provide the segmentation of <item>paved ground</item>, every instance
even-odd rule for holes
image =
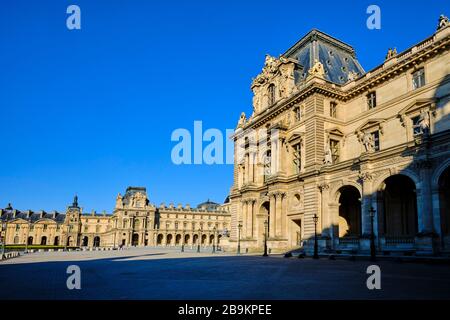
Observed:
[[[102,252],[36,253],[5,261],[0,262],[0,299],[180,299],[450,299],[450,266],[382,261],[377,263],[381,269],[381,290],[368,290],[366,286],[367,275],[366,268],[372,263],[363,261],[298,259],[273,256],[266,258],[258,256],[237,256],[222,254],[212,254],[189,252],[181,253],[174,250],[150,249],[129,249],[131,250]],[[81,268],[81,290],[68,290],[66,286],[66,268],[73,263]]]

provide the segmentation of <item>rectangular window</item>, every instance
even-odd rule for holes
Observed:
[[[301,172],[301,143],[298,143],[293,146],[294,151],[293,156],[294,154],[294,161],[293,159],[294,165],[295,173],[298,174]]]
[[[44,225],[43,228],[44,231],[46,231],[48,226],[46,225]]]
[[[340,151],[339,146],[339,141],[337,140],[330,139],[330,148],[332,156],[333,164],[339,162]]]
[[[376,106],[376,93],[374,92],[370,92],[367,96],[367,100],[368,108],[369,110],[375,108]]]
[[[423,68],[421,68],[413,73],[412,76],[413,85],[413,89],[417,89],[425,85],[425,73]]]
[[[16,224],[16,231],[19,231],[20,229],[20,225],[18,224]]]
[[[412,121],[413,136],[421,135],[422,131],[419,121],[420,121],[420,116],[416,116],[411,119]]]
[[[335,102],[330,102],[330,117],[335,118],[337,118],[337,103]]]
[[[376,151],[380,150],[379,132],[380,131],[376,131],[372,133],[372,135],[374,146],[374,151]]]

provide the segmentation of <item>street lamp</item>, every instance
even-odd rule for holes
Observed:
[[[215,243],[216,239],[216,230],[217,230],[215,226],[213,229],[214,236],[213,240],[213,244],[212,253],[215,253],[216,249]]]
[[[4,231],[4,237],[2,239],[2,252],[1,257],[3,257],[5,252],[5,246],[6,238],[7,226],[6,222],[4,223],[2,223],[2,234]]]
[[[242,221],[239,221],[238,228],[238,241],[237,254],[240,254],[240,234],[242,226]]]
[[[375,212],[376,212],[372,206],[371,206],[369,210],[369,214],[371,221],[371,226],[370,245],[370,260],[375,262],[376,258],[375,237],[374,232],[374,220]]]
[[[267,240],[268,226],[268,222],[266,219],[264,222],[264,251],[263,256],[266,257],[268,256],[267,249]]]
[[[318,245],[317,232],[317,228],[318,218],[317,214],[314,214],[313,218],[314,224],[314,252],[313,259],[319,259],[318,252]]]

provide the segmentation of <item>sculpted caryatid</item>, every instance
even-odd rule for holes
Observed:
[[[332,153],[332,152],[329,145],[327,144],[325,148],[324,163],[326,165],[331,165],[333,164]]]
[[[420,127],[422,132],[424,135],[428,135],[430,127],[430,121],[429,117],[428,112],[424,111],[422,111],[419,117],[418,123]]]
[[[366,152],[370,152],[374,151],[375,145],[374,146],[374,141],[372,136],[373,135],[369,133],[365,133],[363,136],[362,142],[363,142]]]

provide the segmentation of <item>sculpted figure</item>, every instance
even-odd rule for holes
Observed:
[[[370,152],[374,151],[375,146],[374,143],[373,139],[372,134],[368,133],[365,133],[363,137],[363,142],[366,152]]]
[[[120,193],[119,193],[116,198],[116,207],[119,208],[123,207],[123,199]]]
[[[310,69],[309,71],[308,71],[310,75],[324,76],[325,72],[324,73],[324,68],[321,62],[316,59],[315,58],[314,64]]]
[[[332,165],[333,163],[332,152],[329,145],[327,144],[325,148],[324,164],[327,165]]]
[[[440,15],[440,18],[439,18],[437,30],[439,30],[449,25],[450,25],[449,18],[444,15]]]
[[[428,113],[424,110],[422,110],[421,114],[420,114],[418,123],[420,127],[422,132],[424,135],[428,135],[429,133],[430,125],[430,121]]]
[[[242,112],[239,119],[238,123],[238,127],[242,127],[246,122],[246,116],[244,112]]]

